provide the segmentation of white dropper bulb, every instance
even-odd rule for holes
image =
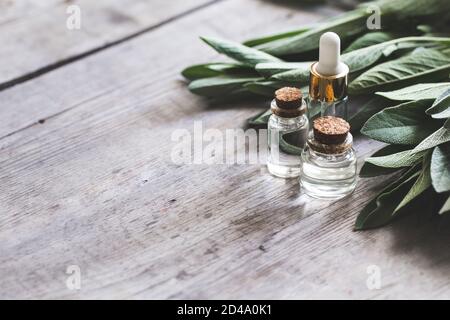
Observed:
[[[320,37],[319,50],[319,61],[316,68],[317,72],[325,76],[330,76],[339,74],[345,70],[345,66],[340,60],[340,38],[336,33],[332,32],[326,32]]]

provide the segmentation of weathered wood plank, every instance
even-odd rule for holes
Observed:
[[[146,31],[179,15],[213,2],[212,0],[187,0],[183,1],[145,0],[107,0],[95,1],[83,0],[69,1],[47,0],[45,1],[25,1],[5,2],[0,5],[0,38],[2,45],[0,49],[0,89],[36,76],[43,72],[47,72],[66,61],[70,61],[85,53],[97,50],[135,34]],[[68,5],[78,5],[81,11],[81,30],[69,30],[66,26],[66,22],[69,16],[66,11]]]
[[[255,21],[249,27],[243,20],[241,24],[233,21],[235,28],[224,28],[219,21],[211,21],[202,16],[198,24],[206,23],[203,28],[199,25],[191,32],[185,32],[182,37],[178,35],[181,31],[176,28],[169,30],[174,34],[158,32],[158,37],[152,37],[141,46],[135,46],[132,51],[127,44],[118,52],[112,51],[103,57],[117,66],[113,68],[108,68],[105,76],[105,66],[101,64],[97,66],[97,61],[75,64],[61,74],[55,71],[57,76],[43,77],[41,81],[24,83],[16,89],[3,91],[0,101],[0,113],[2,120],[0,127],[0,138],[32,125],[98,96],[103,95],[118,89],[133,81],[141,81],[141,77],[147,77],[149,81],[158,82],[160,77],[172,77],[177,76],[182,68],[192,63],[200,63],[216,56],[211,49],[199,43],[198,35],[209,35],[214,33],[227,38],[242,40],[249,36],[261,35],[273,32],[274,26],[268,25],[274,22],[284,31],[310,21],[317,21],[323,13],[303,13],[301,17],[296,19],[291,9],[274,6],[270,7],[266,6],[263,15],[254,17]],[[230,9],[235,16],[245,18],[245,14],[237,9]],[[184,21],[182,27],[189,29],[198,22],[191,21],[187,25]],[[53,86],[56,80],[59,84],[58,91],[47,90]],[[325,14],[331,15],[337,12],[326,8]],[[275,7],[277,9],[272,18],[269,10]],[[160,47],[155,44],[162,41],[166,43],[165,47]],[[197,55],[190,49],[195,42]]]
[[[41,14],[50,7],[55,6],[68,1],[62,0],[43,0],[39,1],[29,0],[23,0],[19,1],[4,1],[0,2],[0,25],[6,24],[26,17],[30,17],[33,15]]]
[[[170,135],[177,128],[193,129],[194,121],[202,121],[205,128],[224,130],[238,127],[262,106],[258,104],[236,103],[220,108],[209,108],[204,101],[189,94],[181,82],[175,80],[180,69],[204,56],[209,60],[212,52],[195,39],[197,34],[207,32],[240,40],[252,33],[282,28],[295,23],[313,21],[317,16],[287,10],[267,2],[231,0],[179,20],[158,30],[67,66],[20,86],[0,93],[0,101],[13,105],[36,116],[54,115],[40,125],[35,125],[0,140],[0,280],[0,297],[5,298],[315,298],[449,298],[449,250],[441,250],[448,245],[449,236],[444,227],[416,218],[381,230],[356,233],[352,231],[352,224],[361,207],[379,188],[385,177],[360,182],[354,196],[332,203],[310,199],[299,193],[297,182],[273,178],[259,165],[176,165],[169,159],[173,146]],[[82,276],[82,290],[70,292],[65,285],[67,265],[80,265]],[[366,286],[368,265],[378,265],[382,273],[382,289],[371,291]],[[379,143],[358,138],[356,144],[361,159],[378,147]],[[158,50],[147,51],[148,46],[157,44]],[[248,12],[258,12],[258,16],[248,16]],[[0,107],[0,115],[10,119]],[[123,57],[134,57],[124,63]]]

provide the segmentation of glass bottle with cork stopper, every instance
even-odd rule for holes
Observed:
[[[353,146],[353,138],[350,132],[350,124],[341,118],[332,116],[324,116],[318,118],[313,121],[313,128],[308,135],[307,144],[302,154],[302,169],[300,181],[301,187],[304,192],[309,195],[316,198],[333,199],[338,199],[346,196],[352,193],[356,186],[357,162],[356,155]]]
[[[275,97],[271,104],[271,108],[272,114],[268,122],[268,160],[267,165],[270,173],[276,176],[284,178],[291,178],[300,176],[301,166],[301,153],[305,145],[308,132],[308,119],[306,115],[307,108],[300,89],[291,87],[285,87],[275,91]]]

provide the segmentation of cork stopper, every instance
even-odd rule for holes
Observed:
[[[275,100],[279,108],[286,109],[295,109],[301,106],[303,98],[301,90],[297,88],[293,87],[286,87],[276,90],[275,92]]]
[[[271,107],[273,113],[281,117],[287,118],[291,118],[296,117],[303,115],[306,111],[306,106],[303,101],[303,96],[301,90],[297,88],[293,87],[284,87],[275,91],[275,97],[274,102]]]
[[[319,142],[323,144],[330,145],[336,145],[344,143],[350,130],[350,126],[348,122],[341,118],[332,116],[324,116],[314,120],[313,125],[314,138]]]

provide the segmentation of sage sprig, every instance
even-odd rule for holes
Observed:
[[[437,119],[442,118],[449,118],[450,116],[450,89],[447,89],[439,96],[430,108],[426,110],[426,113]]]
[[[411,101],[387,108],[377,113],[366,122],[361,130],[362,133],[371,138],[380,141],[393,144],[416,145],[418,144],[442,126],[443,122],[429,117],[424,117],[424,112],[431,104],[425,100]]]
[[[406,85],[419,82],[427,82],[430,80],[436,80],[445,79],[448,75],[450,71],[450,56],[434,49],[425,49],[419,48],[411,53],[398,59],[382,63],[365,72],[351,82],[349,89],[350,93],[367,93],[375,90],[397,88],[401,85]]]
[[[246,65],[254,67],[257,63],[268,62],[277,62],[282,61],[274,56],[273,56],[261,51],[230,41],[208,37],[202,37],[201,39],[216,50],[218,52],[226,55]]]
[[[366,178],[397,173],[397,179],[385,188],[363,208],[355,223],[355,229],[359,230],[383,226],[399,216],[415,210],[428,211],[430,201],[436,204],[433,214],[448,215],[450,211],[450,35],[446,27],[450,22],[450,0],[380,0],[364,4],[349,12],[328,21],[246,41],[242,44],[227,40],[203,36],[202,40],[219,53],[234,61],[211,62],[188,67],[181,73],[189,82],[189,88],[193,93],[210,98],[226,98],[243,95],[272,97],[275,90],[287,85],[299,87],[307,94],[310,66],[318,55],[319,38],[325,31],[335,31],[342,38],[343,52],[341,58],[350,68],[350,79],[349,92],[351,96],[359,95],[368,98],[350,118],[353,133],[361,133],[371,138],[388,144],[367,159],[360,171],[360,176]],[[371,12],[366,9],[374,4],[380,9],[383,29],[367,33],[366,21]],[[247,120],[250,126],[265,126],[271,114],[270,110],[265,110]],[[288,137],[283,137],[280,142],[284,150],[297,155],[301,150],[290,144]]]
[[[414,96],[415,100],[404,102],[399,105],[379,111],[366,122],[361,132],[376,140],[391,143],[388,147],[385,147],[371,157],[367,158],[360,174],[363,178],[390,173],[407,168],[404,174],[396,181],[388,187],[363,209],[357,220],[355,227],[358,230],[383,226],[391,221],[401,213],[406,213],[413,208],[417,210],[426,210],[420,205],[426,202],[421,200],[435,198],[440,204],[438,214],[448,213],[448,200],[443,204],[439,194],[450,196],[450,186],[450,117],[445,120],[434,119],[425,113],[429,104],[436,105],[446,98],[435,93],[437,97],[434,102],[430,100],[430,87],[425,84],[426,90],[420,91]],[[397,98],[400,96],[390,92],[380,94]],[[414,145],[412,149],[403,150],[407,145]],[[412,87],[406,87],[404,91],[410,91]]]

